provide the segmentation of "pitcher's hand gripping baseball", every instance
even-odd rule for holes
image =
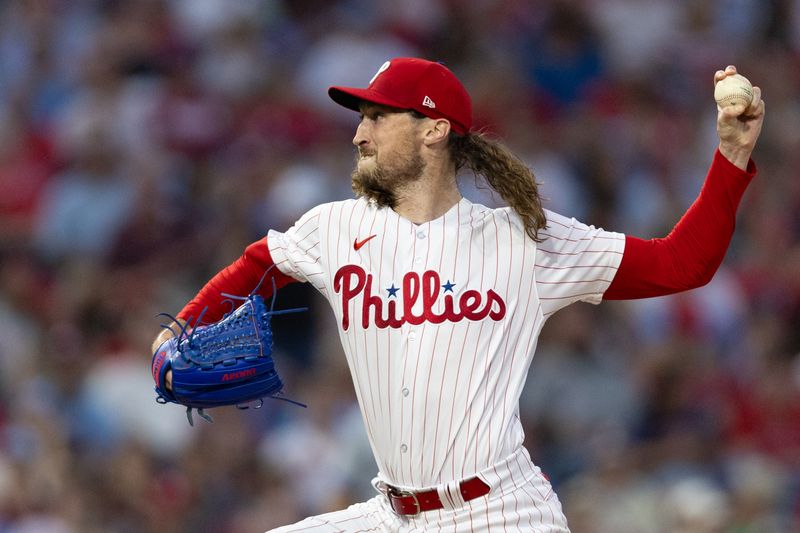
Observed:
[[[718,107],[717,132],[720,140],[719,149],[722,154],[735,165],[742,169],[746,168],[762,128],[765,111],[765,105],[760,87],[751,85],[749,80],[738,74],[736,67],[732,65],[723,70],[717,71],[714,76],[715,90],[715,98]]]
[[[302,311],[306,308],[276,311],[268,310],[262,297],[256,293],[244,298],[224,295],[245,300],[240,306],[216,323],[197,326],[191,330],[173,319],[180,331],[176,332],[169,326],[162,326],[176,333],[160,345],[154,352],[151,366],[158,403],[176,403],[186,406],[189,423],[193,425],[192,409],[197,409],[199,415],[209,421],[213,419],[203,411],[208,408],[232,405],[245,409],[247,403],[257,401],[256,409],[262,406],[264,397],[280,398],[283,386],[272,356],[273,339],[270,318],[274,315]],[[171,385],[167,381],[167,374],[171,370]],[[202,315],[195,323],[201,323]]]

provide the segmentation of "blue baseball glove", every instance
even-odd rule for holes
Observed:
[[[273,337],[269,318],[274,315],[305,310],[295,309],[278,311],[268,310],[262,297],[254,293],[246,298],[226,296],[245,300],[240,306],[216,323],[198,326],[193,329],[181,327],[178,333],[169,326],[162,326],[173,331],[175,335],[162,343],[154,353],[151,366],[158,404],[175,403],[186,406],[189,423],[193,425],[192,410],[197,409],[199,415],[209,421],[213,421],[204,410],[209,408],[232,405],[245,409],[255,401],[255,408],[260,408],[265,397],[282,399],[283,384],[274,364],[272,353]],[[168,370],[172,371],[171,389],[167,387],[166,377]]]

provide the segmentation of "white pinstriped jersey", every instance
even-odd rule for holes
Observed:
[[[520,449],[524,436],[518,413],[518,402],[543,324],[550,315],[574,301],[599,302],[619,266],[624,246],[624,235],[593,228],[549,211],[541,244],[529,239],[517,215],[509,208],[491,209],[463,199],[442,216],[424,224],[415,224],[386,208],[378,208],[363,198],[325,204],[312,209],[285,233],[269,231],[268,246],[278,269],[295,279],[313,284],[329,301],[338,322],[341,341],[346,354],[366,428],[383,480],[396,486],[423,488],[464,478],[501,461]]]

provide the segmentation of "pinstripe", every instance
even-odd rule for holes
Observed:
[[[470,430],[472,426],[472,402],[467,407],[467,416],[465,417],[467,421],[466,441],[464,444],[464,455],[468,456],[468,447],[470,442],[473,442]],[[469,214],[470,226],[470,242],[475,242],[473,236],[475,233],[475,220],[474,216],[475,208],[474,205],[470,210]],[[475,366],[478,362],[478,358],[473,356],[469,376],[469,386],[468,390],[472,390],[472,378],[475,374]],[[480,280],[478,285],[483,289],[483,278],[485,262],[481,261],[481,271]],[[469,249],[468,269],[472,271],[472,245]],[[467,474],[466,469],[466,460],[461,468],[460,477],[464,478]],[[481,321],[477,338],[481,338],[485,321]],[[478,472],[478,454],[475,452],[475,465],[472,472]],[[485,246],[486,240],[481,230],[481,250]],[[454,453],[453,458],[453,469],[455,472],[455,463],[456,457]],[[467,339],[466,334],[464,337],[464,344],[466,345]]]
[[[532,481],[522,486],[525,488],[529,486],[533,486],[538,493],[541,500],[545,505],[550,513],[551,518],[550,523],[555,526],[555,515],[551,507],[547,503],[547,499],[549,496],[549,494],[543,494],[538,485],[533,483],[533,479]],[[542,523],[544,523],[544,514],[540,509],[539,511],[542,517]],[[537,474],[537,478],[541,476],[541,474]],[[536,509],[539,509],[538,504]]]
[[[549,238],[553,237],[558,238],[561,240],[572,242],[588,241],[595,240],[614,239],[618,238],[616,236],[608,235],[600,235],[593,237],[581,237],[577,239],[573,239],[568,237],[558,236],[550,233],[544,232],[540,232],[540,237],[545,241]],[[561,226],[567,227],[565,224]]]
[[[397,254],[400,231],[400,217],[396,217],[395,242],[395,246],[392,261],[392,274],[391,279],[395,280],[395,266],[397,263]],[[390,333],[387,329],[386,333],[387,339],[387,353],[389,368],[389,374],[386,381],[390,384],[386,391],[392,392],[391,381],[391,371],[393,364],[392,354],[391,349],[393,344],[390,341]],[[392,462],[387,469],[392,479],[397,479],[400,470],[395,469],[394,464]],[[391,437],[389,442],[397,442],[398,435],[396,435],[396,425],[392,424],[389,431]],[[387,402],[390,411],[391,413],[392,398],[390,395]],[[404,401],[401,399],[401,413]],[[399,386],[403,386],[402,381]]]
[[[589,296],[595,294],[595,292],[584,292],[578,293],[571,294],[564,296],[544,297],[540,297],[540,300],[546,301],[553,300],[574,300],[584,296]]]
[[[534,523],[534,527],[533,531],[543,531],[544,521],[544,514],[541,509],[536,502],[537,502],[537,498],[535,496],[530,490],[529,485],[524,485],[519,489],[529,498],[534,511],[536,512],[538,517]]]
[[[374,380],[370,379],[365,379],[364,384],[368,387],[370,398],[369,406],[371,406],[371,417],[365,417],[370,420],[377,420],[376,411],[379,405],[375,400],[374,391],[375,385],[380,383],[379,379]],[[378,353],[378,346],[376,341],[376,347],[374,352],[368,349],[368,331],[363,329],[363,341],[365,348],[363,353],[366,354]],[[367,211],[366,206],[362,206],[361,211],[361,216],[357,225],[357,234],[354,240],[362,233],[361,229]],[[374,375],[370,368],[370,362],[373,358],[368,355],[363,358],[367,376]],[[380,375],[380,362],[377,357],[374,362],[378,378]],[[367,256],[370,260],[370,270],[372,270],[371,265],[371,254],[368,247],[367,252]],[[379,431],[376,438],[381,438],[384,432]],[[351,221],[355,210],[354,208],[351,212]],[[366,407],[362,403],[362,408],[366,413]],[[352,220],[348,227],[352,229]],[[373,214],[373,224],[375,218]]]
[[[506,391],[503,395],[503,406],[500,412],[507,413],[507,399],[509,394],[515,394],[510,389],[510,385],[512,377],[512,372],[515,368],[515,362],[517,359],[517,350],[519,343],[520,335],[515,335],[514,346],[509,354],[511,358],[508,362],[506,385],[501,390]],[[522,282],[525,269],[523,268],[525,256],[525,247],[521,246],[522,255],[518,269],[519,271],[519,277],[516,286],[518,292],[523,284]],[[523,315],[523,323],[527,323],[528,310],[530,303],[530,298],[526,298],[522,300],[525,306],[525,311]],[[511,221],[507,219],[509,230],[509,236],[510,244],[508,248],[513,251],[514,247]],[[503,357],[503,366],[506,366],[506,357],[508,354],[508,347],[511,335],[504,335],[506,342],[506,346]],[[513,269],[513,252],[509,258],[509,263]]]
[[[494,241],[496,246],[495,259],[496,263],[494,269],[496,279],[499,274],[500,268],[499,262],[500,246],[499,230],[495,216],[493,213],[491,216],[494,227],[495,233]],[[494,417],[484,417],[484,420],[487,420],[489,436],[488,437],[487,456],[484,460],[484,464],[491,464],[492,451],[492,445],[494,441],[492,438],[492,430],[495,425]],[[496,384],[492,391],[492,399],[491,403],[494,404],[497,390]],[[510,280],[507,280],[505,294],[508,294]],[[508,336],[502,336],[507,347]],[[510,250],[511,254],[513,258],[513,250]],[[494,329],[491,337],[494,338]],[[493,367],[494,358],[492,358],[492,365]],[[505,358],[505,351],[502,357]],[[502,360],[499,365],[502,367]]]
[[[453,335],[455,328],[450,328],[450,334],[448,337],[447,346],[444,357],[444,369],[442,373],[442,379],[438,389],[440,393],[436,411],[436,420],[434,424],[434,431],[431,466],[435,469],[439,466],[436,459],[439,442],[439,435],[440,421],[443,399],[442,391],[447,390],[446,384],[446,380],[448,376],[447,370],[447,366],[449,362],[450,349]],[[443,261],[445,254],[446,232],[446,225],[442,226],[441,244],[438,271],[443,273]],[[456,219],[455,258],[456,264],[458,255],[460,224],[459,210],[456,211]],[[443,467],[438,469],[438,473],[434,470],[431,473],[431,478],[435,478],[439,484],[444,481],[444,477]],[[456,373],[448,377],[455,380],[454,389],[457,389],[459,375]],[[449,279],[455,278],[455,272],[453,270]],[[436,332],[438,341],[438,334],[441,328],[437,328]],[[432,371],[429,375],[429,383],[432,376]],[[451,400],[451,405],[455,404]]]
[[[601,278],[587,280],[565,281],[538,281],[538,284],[543,285],[549,285],[570,284],[593,283],[603,282],[608,283],[612,281],[611,279]]]
[[[571,252],[563,252],[552,250],[547,250],[539,247],[540,252],[551,255],[564,256],[582,256],[586,254],[596,253],[599,254],[607,254],[611,253],[614,254],[622,255],[622,251],[595,250],[583,250]],[[571,241],[568,239],[564,239],[565,241],[572,242],[577,242],[575,241]]]
[[[348,359],[351,362],[350,366],[354,379],[354,388],[363,413],[366,415],[367,411],[366,408],[368,404],[364,402],[364,385],[369,386],[369,380],[362,379],[360,375],[362,369],[360,364],[353,364],[356,359],[356,354],[365,352],[353,348],[353,345],[358,346],[358,340],[354,332],[347,336],[348,340],[348,345],[351,347]],[[364,416],[365,428],[369,439],[372,443],[376,441],[376,434],[372,427],[373,421],[372,417]],[[338,243],[337,250],[341,251],[341,237],[345,230],[345,226],[342,225],[342,214],[344,210],[344,204],[340,204],[338,232],[337,239]],[[351,255],[356,252],[350,245],[349,232],[347,232],[346,247],[348,260],[352,260]],[[352,220],[355,209],[351,209],[347,227],[352,228]],[[355,309],[355,302],[352,307]]]
[[[597,265],[574,265],[564,266],[544,265],[539,263],[535,263],[536,270],[572,270],[588,268],[591,269],[597,268]],[[619,267],[609,267],[611,271],[616,271]]]
[[[373,352],[378,370],[377,376],[373,386],[379,387],[377,408],[383,420],[388,419],[392,392],[390,380],[391,372],[391,345],[389,341],[388,332],[381,332],[375,328],[373,340],[375,348]],[[377,263],[378,272],[377,279],[379,284],[382,280],[384,262],[380,259],[385,256],[384,249],[386,242],[386,231],[381,231],[379,235],[379,246],[369,248],[370,265],[374,264],[373,251],[379,247],[379,252]],[[386,215],[378,210],[373,210],[372,219],[369,230],[365,233],[369,235],[378,235],[375,231],[375,225],[379,215],[384,219]],[[388,446],[388,443],[392,442],[391,432],[381,431],[381,449]],[[380,390],[382,373],[386,376],[383,391]],[[383,288],[380,284],[377,291],[382,295]],[[382,347],[386,348],[386,356],[383,352]],[[381,337],[385,337],[385,341],[381,342]],[[375,402],[373,397],[373,406]]]
[[[425,332],[427,323],[422,323],[422,331],[420,334],[420,340],[417,344],[417,354],[415,358],[415,370],[412,382],[412,388],[415,392],[417,389],[417,381],[421,357],[422,344],[421,340]],[[424,402],[426,398],[415,398],[412,400],[411,407],[412,410],[411,415],[409,436],[413,437],[414,433],[414,428],[417,400]],[[405,484],[412,484],[410,480],[414,479],[412,468],[412,461],[409,461],[410,470],[409,481],[406,481]],[[420,457],[419,465],[420,475],[421,476],[425,474],[421,472],[423,463]],[[413,442],[410,446],[414,446]]]
[[[300,248],[302,249],[304,253],[309,254],[313,250],[319,245],[321,241],[318,238],[315,242],[306,248]],[[303,242],[305,241],[300,241]]]
[[[430,447],[426,441],[428,425],[424,421],[428,411],[427,410],[428,403],[434,393],[430,387],[432,375],[438,352],[437,347],[438,339],[441,328],[437,327],[434,332],[433,347],[431,351],[433,356],[429,362],[427,370],[427,380],[425,386],[426,393],[423,396],[421,413],[417,414],[415,411],[412,415],[412,428],[411,435],[414,435],[413,427],[415,419],[421,417],[423,421],[422,426],[422,433],[420,441],[421,446],[425,450],[435,449],[436,441]],[[424,345],[423,341],[423,337],[426,332],[427,321],[422,327],[422,332],[418,341],[417,367],[414,382],[416,384],[420,361],[423,359],[422,350]],[[425,228],[427,248],[426,246],[425,270],[427,270],[431,257],[430,243],[433,241],[429,223]],[[433,471],[425,472],[426,466],[430,467],[434,466],[432,461],[427,465],[421,461],[420,466],[420,478],[430,478],[433,476]],[[444,239],[442,239],[442,246],[444,246]]]
[[[455,401],[450,401],[451,408],[448,429],[448,435],[446,443],[450,443],[445,449],[445,457],[448,453],[452,457],[451,466],[451,477],[456,477],[455,457],[456,453],[455,448],[456,443],[452,438],[453,423],[457,419],[454,417],[455,407]],[[465,328],[463,342],[460,350],[458,351],[459,355],[455,377],[456,381],[454,385],[456,390],[461,374],[461,367],[463,359],[464,351],[471,324],[467,323]],[[459,210],[458,222],[459,224],[457,234],[453,269],[458,264],[457,260],[461,245],[460,236],[460,210]],[[472,267],[471,260],[471,246],[468,250],[467,270],[466,279],[470,279],[470,275]],[[448,342],[448,359],[455,329],[456,328],[452,328]],[[470,371],[467,391],[471,386],[475,359],[473,359],[473,366]],[[438,440],[439,417],[441,413],[441,402],[437,414],[437,435],[436,439]],[[444,474],[444,463],[439,474],[439,478],[443,480]],[[466,421],[468,422],[469,416],[461,419],[459,426]],[[444,374],[441,388],[444,388]],[[453,277],[455,277],[455,270],[453,270]],[[470,226],[472,236],[472,226]]]
[[[514,508],[517,515],[517,519],[516,526],[519,527],[519,522],[520,520],[518,508],[519,508],[519,501],[517,495],[518,490],[521,485],[525,483],[525,477],[522,473],[522,469],[519,466],[518,461],[513,464],[508,464],[509,475],[513,489],[511,492],[512,497],[514,498],[515,506]],[[519,472],[523,479],[521,483],[517,481],[514,475],[514,471],[513,466],[517,465]],[[531,502],[535,505],[536,506],[535,502]]]
[[[480,439],[474,438],[468,442],[473,443],[473,448],[475,456],[475,465],[473,472],[480,470],[478,466],[478,453],[479,451],[477,443]],[[482,381],[487,381],[491,362],[491,357],[485,357],[484,371]],[[487,402],[487,396],[488,392],[485,386],[483,389],[483,413],[487,412],[488,403]],[[476,436],[480,434],[482,424],[480,422],[482,417],[478,413],[478,421],[475,428]],[[494,275],[495,284],[497,281],[498,271],[497,264],[495,262]],[[491,323],[492,328],[489,337],[494,339],[495,322]],[[483,275],[486,264],[482,260],[481,277],[481,281],[483,281]],[[486,236],[484,232],[480,232],[484,245]],[[495,257],[497,257],[499,250],[495,250]],[[483,331],[483,324],[486,322],[481,322],[481,331]],[[496,226],[495,224],[495,236],[497,235]],[[472,409],[468,412],[472,415]],[[494,222],[494,215],[491,220]],[[484,226],[488,228],[488,223]],[[491,430],[489,437],[491,440]],[[494,243],[497,244],[497,238]],[[481,288],[484,286],[481,283]]]
[[[314,259],[316,260],[300,260],[295,262],[295,265],[314,264],[318,263],[318,259]]]
[[[450,271],[453,278],[455,277],[455,269],[458,264],[458,259],[461,246],[461,208],[457,212],[457,226],[455,244],[455,251],[453,255],[453,269]],[[444,443],[451,443],[444,451],[454,456],[454,443],[452,439],[452,431],[454,419],[455,402],[450,402],[451,409],[448,427],[448,436]],[[456,371],[453,375],[455,378],[454,388],[458,390],[458,385],[461,378],[461,366],[463,359],[463,350],[469,331],[470,324],[468,323],[465,328],[464,341],[462,348],[458,353],[458,359]],[[435,441],[439,442],[439,436],[440,418],[442,407],[441,401],[437,412]],[[447,352],[447,360],[449,360],[449,356],[452,345],[455,328],[450,330]],[[444,481],[445,472],[443,464],[439,477],[440,480]],[[451,469],[450,478],[455,478],[455,467],[453,463]],[[468,261],[467,268],[466,279],[469,279],[471,267]],[[445,377],[447,374],[446,370],[443,374],[441,388],[445,388]],[[433,462],[436,463],[436,458],[434,454]],[[443,241],[446,236],[443,234]]]
[[[439,390],[446,390],[447,366],[450,360],[450,354],[453,336],[455,328],[451,328],[447,344],[447,348],[445,352],[445,360],[441,383]],[[439,442],[439,436],[440,420],[443,402],[439,401],[436,413],[436,421],[434,425],[435,429],[434,441],[434,445]],[[454,375],[455,379],[454,387],[457,391],[460,373],[458,371],[460,368],[461,359],[459,356],[458,363],[458,369]],[[444,467],[441,468],[437,479],[439,483],[446,481],[444,473]],[[434,465],[438,464],[436,460],[436,446],[434,450],[432,461]],[[452,429],[452,418],[448,427]],[[452,406],[455,402],[450,402]],[[451,442],[449,439],[445,442]],[[450,477],[454,476],[453,472]]]
[[[516,530],[520,529],[519,528],[520,520],[521,518],[519,510],[519,501],[517,497],[517,491],[513,491],[512,495],[514,499],[514,513],[517,516],[516,521],[514,525]]]
[[[421,414],[417,409],[418,401],[412,402],[412,415],[411,428],[409,440],[414,438],[415,433],[413,429],[416,421],[422,419],[422,434],[419,444],[422,446],[420,451],[428,449],[425,442],[425,433],[428,425],[424,423],[426,412],[427,402],[430,396],[430,390],[429,386],[432,367],[432,361],[426,358],[425,360],[427,364],[426,373],[428,377],[428,381],[425,388],[425,393],[421,399],[422,407]],[[423,339],[425,338],[428,328],[428,322],[423,322],[420,334],[416,340],[417,351],[416,360],[416,369],[413,384],[415,391],[417,387],[417,381],[420,363],[424,359],[422,351],[424,344]],[[425,224],[426,240],[424,270],[428,269],[431,255],[430,250],[430,244],[432,240],[430,237],[430,223]],[[419,478],[424,478],[426,477],[424,460],[418,460]],[[436,341],[440,328],[435,328],[436,334],[434,337],[433,348],[430,353],[435,356],[436,352]],[[412,228],[415,241],[417,238],[417,230]],[[414,484],[410,481],[414,478],[413,474],[407,483]]]
[[[410,348],[406,337],[404,344],[405,362],[403,372],[402,383],[406,385],[406,371],[410,362]],[[409,237],[412,245],[411,254],[412,262],[416,255],[416,251],[417,241],[414,234],[413,226],[409,221],[408,224]],[[401,429],[401,440],[405,434],[412,434],[410,429],[408,433],[403,431],[407,422],[405,414],[405,407],[406,403],[405,401],[400,404],[404,407],[401,411],[401,423],[403,427]],[[407,458],[401,452],[400,459],[400,474],[404,473],[403,465],[407,462]],[[412,475],[410,469],[411,467],[410,460],[408,460],[409,472],[409,477],[405,479],[410,479]],[[413,405],[414,397],[410,399],[411,404],[410,408],[413,414]],[[412,389],[416,384],[412,381]],[[400,234],[398,231],[398,241],[400,238]],[[409,425],[413,428],[413,422]]]
[[[352,230],[352,223],[355,209],[350,209],[350,214],[347,225],[342,224],[342,215],[345,205],[341,203],[340,208],[340,215],[337,236],[337,245],[336,249],[340,251],[343,249],[347,251],[347,262],[353,262],[354,260],[353,255],[355,252],[355,248],[350,246],[350,239],[354,232]],[[341,244],[342,235],[346,235],[344,246],[344,249]]]
[[[427,379],[425,387],[427,392],[424,396],[422,414],[424,418],[427,415],[428,403],[433,395],[436,394],[439,406],[441,403],[441,398],[430,387],[433,374],[433,366],[439,361],[433,361],[427,371]],[[435,457],[436,439],[429,445],[426,441],[428,424],[422,423],[422,434],[421,441],[422,445],[425,450],[432,450],[432,456]],[[433,353],[438,354],[437,346],[439,334],[442,328],[435,328],[433,346]],[[435,472],[431,471],[427,473],[422,472],[422,477],[432,478]],[[432,467],[436,464],[431,460],[427,466]],[[421,356],[417,356],[417,363],[418,367]],[[423,325],[423,330],[426,328]]]
[[[368,388],[371,395],[372,389],[369,385],[369,380],[361,377],[361,374],[364,370],[361,364],[351,364],[350,366],[353,376],[356,393],[362,412],[366,415],[370,403],[362,400],[367,396],[364,391],[364,387]],[[364,425],[368,436],[371,442],[375,442],[375,440],[381,432],[372,427],[375,422],[374,413],[372,417],[368,416],[364,416]],[[367,340],[365,331],[361,336],[352,335],[350,339],[357,346],[360,338],[364,346],[364,351],[355,350],[351,350],[351,354],[366,353],[370,353],[366,348]],[[347,233],[344,246],[347,251],[347,256],[350,257],[357,252],[350,244],[350,239],[351,235]],[[351,209],[350,216],[346,228],[352,228],[352,222],[356,209]],[[341,244],[342,235],[346,233],[344,225],[338,233],[338,238]],[[366,357],[367,372],[369,372],[369,357]],[[343,250],[340,246],[338,249]],[[353,307],[355,311],[355,303]],[[374,410],[374,403],[372,407]]]
[[[300,233],[305,230],[306,232],[305,236],[298,239],[298,240],[302,240],[310,234],[317,230],[317,226],[315,225],[315,221],[318,222],[320,214],[316,212],[316,214],[308,218],[297,227],[296,232]]]
[[[527,496],[530,500],[530,504],[525,506],[526,511],[527,509],[528,524],[531,531],[535,531],[536,525],[533,521],[533,514],[531,511],[531,504],[535,510],[536,509],[535,505],[535,501],[526,490],[525,487],[522,487],[523,494]]]
[[[467,502],[469,508],[469,512],[468,515],[470,532],[473,533],[475,532],[474,525],[474,509],[473,502],[471,502],[473,501]],[[488,504],[486,507],[488,508]]]
[[[329,205],[325,209],[328,215],[326,224],[325,225],[326,230],[325,242],[327,245],[325,248],[327,252],[327,260],[326,265],[328,266],[327,270],[327,277],[326,286],[333,288],[333,271],[329,266],[335,264],[332,255],[333,247],[329,245],[332,241],[331,234],[333,230],[331,222],[332,218],[333,206]],[[335,308],[333,313],[338,314]],[[325,294],[327,295],[327,290]]]

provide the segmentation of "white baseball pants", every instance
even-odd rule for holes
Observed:
[[[377,496],[365,502],[352,505],[346,509],[308,518],[295,524],[274,529],[270,533],[361,533],[372,532],[395,533],[439,532],[443,533],[482,532],[569,533],[567,522],[558,499],[550,483],[530,460],[527,450],[521,449],[502,462],[477,474],[492,488],[488,495],[466,502],[462,500],[456,482],[437,487],[441,501],[447,506],[443,509],[424,512],[414,516],[399,516],[393,511],[384,495]]]

